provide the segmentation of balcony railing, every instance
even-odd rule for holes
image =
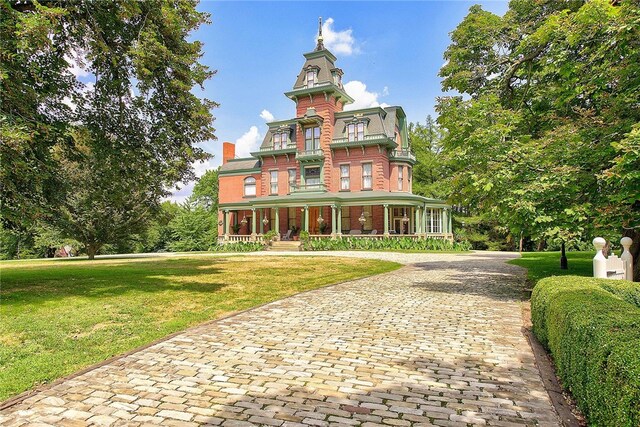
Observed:
[[[326,191],[326,185],[322,183],[318,183],[320,184],[303,184],[291,185],[290,189],[291,193],[310,192],[322,192]]]
[[[260,152],[282,151],[296,150],[296,144],[294,143],[291,143],[287,144],[283,144],[282,146],[278,147],[270,146],[264,147],[260,147]]]
[[[324,158],[324,153],[322,149],[311,149],[313,150],[308,150],[298,151],[296,156],[296,160],[297,159],[301,161],[318,160]]]
[[[348,137],[340,138],[336,138],[332,140],[332,143],[339,144],[350,143],[357,144],[361,144],[362,142],[369,141],[384,139],[388,139],[389,137],[387,135],[383,134],[372,134],[370,135],[365,135],[363,139],[355,139],[350,141]]]
[[[415,162],[416,161],[416,157],[415,156],[411,150],[393,150],[390,157],[398,159],[405,159],[410,160]]]

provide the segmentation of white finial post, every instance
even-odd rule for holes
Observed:
[[[633,257],[629,249],[633,242],[631,238],[627,237],[623,237],[620,241],[620,243],[623,247],[623,251],[620,258],[623,262],[625,271],[625,280],[633,281]]]
[[[606,244],[605,238],[597,237],[593,240],[593,244],[597,252],[593,260],[593,273],[595,278],[607,278],[606,259],[602,251],[602,250]]]

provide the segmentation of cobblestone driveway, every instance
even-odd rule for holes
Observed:
[[[520,268],[503,263],[509,255],[491,254],[455,255],[349,253],[353,256],[388,258],[410,264],[394,272],[304,293],[210,324],[194,328],[175,337],[47,389],[0,413],[0,425],[164,425],[187,426],[202,424],[230,426],[257,425],[291,426],[416,425],[559,425],[536,368],[532,353],[521,331],[522,324],[518,289],[523,281]]]

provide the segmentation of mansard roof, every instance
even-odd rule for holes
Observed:
[[[316,69],[317,71],[317,85],[333,83],[334,81],[332,72],[338,72],[341,76],[343,71],[335,66],[335,62],[337,59],[331,52],[326,49],[304,53],[306,60],[298,76],[293,88],[298,89],[305,87],[305,78],[307,70]],[[341,82],[338,87],[342,88]]]
[[[293,120],[289,120],[285,121],[279,121],[267,123],[267,125],[269,128],[262,142],[261,147],[270,147],[272,144],[272,138],[274,133],[284,130],[289,129],[289,139],[290,143],[296,143],[297,139],[296,130],[296,122]]]

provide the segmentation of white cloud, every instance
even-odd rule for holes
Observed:
[[[376,92],[371,92],[367,90],[367,86],[362,82],[356,80],[347,82],[344,86],[345,91],[354,99],[354,103],[345,106],[345,110],[354,110],[363,108],[367,108],[379,106],[384,108],[389,106],[388,104],[379,102],[378,99],[381,95]],[[385,94],[385,90],[383,90],[383,97]]]
[[[272,113],[265,109],[260,113],[260,117],[267,122],[271,122],[274,121],[274,117]]]
[[[85,68],[85,58],[84,53],[78,51],[74,51],[69,55],[65,54],[64,57],[65,60],[69,65],[68,69],[76,78],[89,76],[90,72]]]
[[[388,86],[384,86],[382,93],[382,96],[387,96],[389,95],[389,91]]]
[[[340,31],[334,31],[332,27],[334,22],[333,18],[328,18],[322,25],[323,41],[325,48],[336,54],[341,54],[346,56],[351,55],[354,53],[358,53],[358,49],[355,43],[355,40],[352,34],[353,29],[349,29]],[[317,34],[315,39],[317,42]]]
[[[191,196],[195,185],[195,181],[191,181],[182,187],[177,186],[170,196],[169,196],[164,200],[169,200],[178,203],[183,203],[190,196]],[[194,169],[194,172],[197,178],[202,177],[207,171],[211,169],[215,169],[217,166],[213,158],[202,161],[198,161],[191,164]]]
[[[249,157],[251,152],[257,150],[260,144],[261,136],[258,130],[257,126],[251,126],[250,129],[239,138],[235,141],[236,149],[235,151],[236,157]]]

